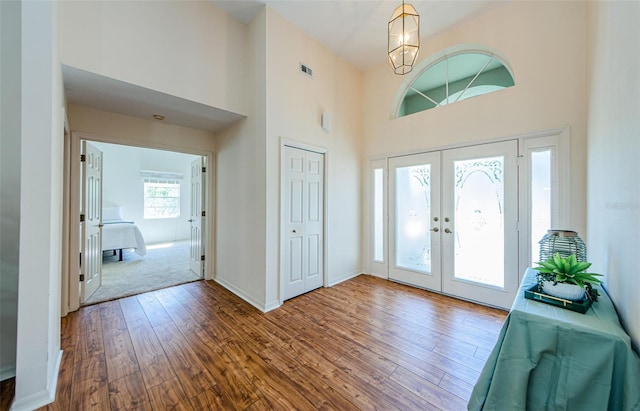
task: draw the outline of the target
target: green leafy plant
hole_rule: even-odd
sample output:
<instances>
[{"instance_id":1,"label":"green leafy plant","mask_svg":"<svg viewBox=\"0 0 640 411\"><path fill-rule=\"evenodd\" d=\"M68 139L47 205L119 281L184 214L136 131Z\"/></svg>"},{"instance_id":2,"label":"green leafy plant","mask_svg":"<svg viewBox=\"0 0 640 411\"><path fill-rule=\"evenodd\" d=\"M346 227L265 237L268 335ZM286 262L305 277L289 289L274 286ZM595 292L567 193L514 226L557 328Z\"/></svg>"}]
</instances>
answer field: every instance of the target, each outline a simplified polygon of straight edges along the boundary
<instances>
[{"instance_id":1,"label":"green leafy plant","mask_svg":"<svg viewBox=\"0 0 640 411\"><path fill-rule=\"evenodd\" d=\"M588 262L578 262L574 253L566 257L561 257L559 253L555 253L552 257L542 262L538 262L538 267L533 268L538 271L537 277L541 289L542 287L542 281L551 281L555 284L560 283L564 283L573 284L586 289L587 293L587 297L596 302L599 294L597 290L592 287L603 283L596 277L602 274L590 273L585 272L592 264Z\"/></svg>"}]
</instances>

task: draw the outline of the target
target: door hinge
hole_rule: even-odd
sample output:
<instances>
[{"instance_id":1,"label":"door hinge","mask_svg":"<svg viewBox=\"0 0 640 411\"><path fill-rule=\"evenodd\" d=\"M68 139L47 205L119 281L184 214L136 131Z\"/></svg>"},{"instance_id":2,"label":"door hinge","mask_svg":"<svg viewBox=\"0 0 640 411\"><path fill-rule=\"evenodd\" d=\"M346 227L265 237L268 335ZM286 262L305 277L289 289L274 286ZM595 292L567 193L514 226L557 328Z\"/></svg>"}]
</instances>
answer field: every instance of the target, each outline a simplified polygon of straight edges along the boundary
<instances>
[{"instance_id":1,"label":"door hinge","mask_svg":"<svg viewBox=\"0 0 640 411\"><path fill-rule=\"evenodd\" d=\"M85 276L84 274L80 274L79 276L79 280L80 282L84 282L85 280Z\"/></svg>"},{"instance_id":2,"label":"door hinge","mask_svg":"<svg viewBox=\"0 0 640 411\"><path fill-rule=\"evenodd\" d=\"M205 217L206 215L205 211L202 211L201 214L202 217Z\"/></svg>"},{"instance_id":3,"label":"door hinge","mask_svg":"<svg viewBox=\"0 0 640 411\"><path fill-rule=\"evenodd\" d=\"M80 214L80 222L84 222L85 220L85 214Z\"/></svg>"},{"instance_id":4,"label":"door hinge","mask_svg":"<svg viewBox=\"0 0 640 411\"><path fill-rule=\"evenodd\" d=\"M206 172L206 168L204 165L202 168L202 172L205 173Z\"/></svg>"},{"instance_id":5,"label":"door hinge","mask_svg":"<svg viewBox=\"0 0 640 411\"><path fill-rule=\"evenodd\" d=\"M80 161L82 162L86 162L86 156L85 154L81 154L80 157Z\"/></svg>"},{"instance_id":6,"label":"door hinge","mask_svg":"<svg viewBox=\"0 0 640 411\"><path fill-rule=\"evenodd\" d=\"M205 261L205 255L201 255L201 261Z\"/></svg>"}]
</instances>

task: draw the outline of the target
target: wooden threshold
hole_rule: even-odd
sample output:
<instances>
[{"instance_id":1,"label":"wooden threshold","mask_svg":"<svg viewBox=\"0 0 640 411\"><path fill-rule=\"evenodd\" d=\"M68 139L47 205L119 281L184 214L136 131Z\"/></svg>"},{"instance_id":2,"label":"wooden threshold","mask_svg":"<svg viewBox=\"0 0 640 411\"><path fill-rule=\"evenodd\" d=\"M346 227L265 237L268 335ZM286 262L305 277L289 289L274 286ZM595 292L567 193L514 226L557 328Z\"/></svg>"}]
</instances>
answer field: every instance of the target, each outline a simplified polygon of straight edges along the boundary
<instances>
[{"instance_id":1,"label":"wooden threshold","mask_svg":"<svg viewBox=\"0 0 640 411\"><path fill-rule=\"evenodd\" d=\"M323 409L346 410L464 410L474 384L496 340L506 312L474 304L365 275L361 275L331 288L322 288L290 300L272 312L262 313L213 281L200 281L82 308L62 319L62 347L64 351L55 402L41 410L167 410L308 410Z\"/></svg>"}]
</instances>

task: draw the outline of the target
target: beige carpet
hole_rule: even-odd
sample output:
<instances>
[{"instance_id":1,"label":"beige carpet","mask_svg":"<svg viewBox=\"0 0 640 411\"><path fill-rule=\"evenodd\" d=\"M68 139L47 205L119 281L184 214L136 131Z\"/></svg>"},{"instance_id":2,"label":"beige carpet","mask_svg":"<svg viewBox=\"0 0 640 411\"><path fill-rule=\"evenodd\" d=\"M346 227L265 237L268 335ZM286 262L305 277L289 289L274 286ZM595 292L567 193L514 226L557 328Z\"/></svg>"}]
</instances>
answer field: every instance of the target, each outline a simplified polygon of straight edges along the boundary
<instances>
[{"instance_id":1,"label":"beige carpet","mask_svg":"<svg viewBox=\"0 0 640 411\"><path fill-rule=\"evenodd\" d=\"M123 261L118 261L118 256L112 256L107 251L103 254L102 277L102 286L86 301L85 305L96 303L164 288L201 279L189 269L189 241L173 242L170 246L164 245L147 245L147 254L143 257L138 256L133 250L123 250Z\"/></svg>"}]
</instances>

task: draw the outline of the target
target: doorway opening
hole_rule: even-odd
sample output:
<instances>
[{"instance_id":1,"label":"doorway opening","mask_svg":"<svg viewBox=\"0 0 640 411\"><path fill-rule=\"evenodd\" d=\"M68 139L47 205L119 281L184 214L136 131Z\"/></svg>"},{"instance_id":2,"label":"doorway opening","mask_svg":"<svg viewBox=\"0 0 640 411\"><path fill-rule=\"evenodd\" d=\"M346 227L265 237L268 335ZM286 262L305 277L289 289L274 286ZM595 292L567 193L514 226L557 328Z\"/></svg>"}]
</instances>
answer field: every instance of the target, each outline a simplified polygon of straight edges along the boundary
<instances>
[{"instance_id":1,"label":"doorway opening","mask_svg":"<svg viewBox=\"0 0 640 411\"><path fill-rule=\"evenodd\" d=\"M99 142L90 142L91 146L102 153L102 180L101 257L97 261L102 268L100 285L93 292L84 294L83 304L91 304L197 280L203 277L200 261L200 251L192 264L191 232L196 221L192 209L202 197L201 172L203 160L201 156L169 151ZM194 235L194 248L199 248L201 241ZM195 163L195 172L191 171Z\"/></svg>"},{"instance_id":2,"label":"doorway opening","mask_svg":"<svg viewBox=\"0 0 640 411\"><path fill-rule=\"evenodd\" d=\"M71 138L70 169L69 221L80 221L79 227L71 223L72 232L76 232L69 241L69 262L74 255L79 263L77 272L72 265L69 269L68 311L73 311L81 305L87 305L151 291L205 278L210 263L205 259L210 245L207 241L209 228L205 221L208 213L210 190L207 169L212 160L212 153L180 152L173 148L129 145L125 142L74 133ZM96 163L98 155L100 167L98 178L90 179L87 164ZM86 237L92 225L99 229L99 244ZM98 179L100 187L93 187Z\"/></svg>"}]
</instances>

